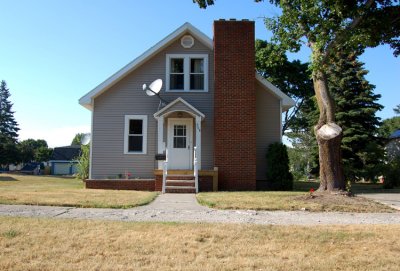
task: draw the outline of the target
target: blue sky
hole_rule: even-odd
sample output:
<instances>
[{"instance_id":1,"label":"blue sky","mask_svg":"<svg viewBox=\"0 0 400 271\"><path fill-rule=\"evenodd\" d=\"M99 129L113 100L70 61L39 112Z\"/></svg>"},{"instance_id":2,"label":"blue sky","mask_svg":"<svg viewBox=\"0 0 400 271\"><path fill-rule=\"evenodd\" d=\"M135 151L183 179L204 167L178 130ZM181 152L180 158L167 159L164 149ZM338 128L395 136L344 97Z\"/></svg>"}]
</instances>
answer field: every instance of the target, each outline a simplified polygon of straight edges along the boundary
<instances>
[{"instance_id":1,"label":"blue sky","mask_svg":"<svg viewBox=\"0 0 400 271\"><path fill-rule=\"evenodd\" d=\"M267 3L255 3L251 0L217 0L217 4L205 10L201 10L190 0L165 1L161 0L145 1L113 0L71 0L67 1L55 0L0 0L0 30L1 35L0 50L0 80L6 80L12 95L11 100L14 104L15 116L20 128L20 139L35 138L45 139L51 147L69 145L76 132L90 132L90 112L78 104L78 99L184 23L189 22L212 38L212 20L233 18L256 20L256 38L267 39L271 36L265 28L262 17L278 15L278 10ZM398 84L395 80L400 76L400 59L393 57L392 52L386 45L372 49L368 49L361 59L370 72L367 77L376 87L376 92L382 95L380 102L386 108L377 115L383 118L393 117L393 108L400 103ZM308 61L307 50L290 57Z\"/></svg>"}]
</instances>

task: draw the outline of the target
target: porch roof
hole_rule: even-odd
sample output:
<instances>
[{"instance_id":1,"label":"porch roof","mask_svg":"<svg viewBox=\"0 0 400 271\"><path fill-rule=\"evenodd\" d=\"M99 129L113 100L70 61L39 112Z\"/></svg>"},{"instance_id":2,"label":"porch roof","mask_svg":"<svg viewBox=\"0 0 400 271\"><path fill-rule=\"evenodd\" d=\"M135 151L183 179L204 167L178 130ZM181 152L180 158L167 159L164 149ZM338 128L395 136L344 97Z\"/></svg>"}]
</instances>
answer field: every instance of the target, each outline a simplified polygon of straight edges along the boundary
<instances>
[{"instance_id":1,"label":"porch roof","mask_svg":"<svg viewBox=\"0 0 400 271\"><path fill-rule=\"evenodd\" d=\"M154 114L154 117L157 118L164 115L174 112L182 111L190 114L195 117L197 116L201 117L202 121L205 117L205 115L189 103L183 99L184 98L179 97Z\"/></svg>"}]
</instances>

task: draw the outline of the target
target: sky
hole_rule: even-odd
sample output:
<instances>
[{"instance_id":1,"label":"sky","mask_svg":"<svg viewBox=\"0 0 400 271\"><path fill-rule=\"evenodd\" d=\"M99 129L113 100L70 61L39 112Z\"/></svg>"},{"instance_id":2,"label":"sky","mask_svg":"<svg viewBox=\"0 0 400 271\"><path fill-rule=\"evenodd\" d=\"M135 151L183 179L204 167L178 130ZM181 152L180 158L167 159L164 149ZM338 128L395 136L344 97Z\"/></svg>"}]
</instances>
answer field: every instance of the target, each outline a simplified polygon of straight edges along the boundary
<instances>
[{"instance_id":1,"label":"sky","mask_svg":"<svg viewBox=\"0 0 400 271\"><path fill-rule=\"evenodd\" d=\"M0 0L0 80L5 80L10 90L15 116L20 128L19 135L20 140L31 138L36 139L45 139L50 147L69 145L76 133L90 133L91 112L79 105L77 100L166 36L188 21L211 38L213 20L234 18L255 20L256 38L267 40L272 36L264 26L263 18L279 15L279 10L267 2L255 3L251 0L217 0L216 5L203 10L189 0L150 0L144 1L116 0L34 0ZM366 50L361 59L369 73L366 78L376 86L375 93L383 95L379 101L385 108L377 115L383 119L394 116L393 109L400 101L398 78L400 74L400 58L395 58L388 45ZM303 50L297 54L290 54L291 59L309 60L308 50Z\"/></svg>"}]
</instances>

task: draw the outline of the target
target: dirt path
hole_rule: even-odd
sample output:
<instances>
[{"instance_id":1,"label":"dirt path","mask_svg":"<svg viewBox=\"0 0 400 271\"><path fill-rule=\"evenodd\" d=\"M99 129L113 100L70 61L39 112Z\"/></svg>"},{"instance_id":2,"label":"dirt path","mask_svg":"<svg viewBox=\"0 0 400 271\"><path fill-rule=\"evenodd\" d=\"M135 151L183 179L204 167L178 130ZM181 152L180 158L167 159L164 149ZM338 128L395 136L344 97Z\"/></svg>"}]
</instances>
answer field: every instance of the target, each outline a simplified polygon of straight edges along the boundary
<instances>
[{"instance_id":1,"label":"dirt path","mask_svg":"<svg viewBox=\"0 0 400 271\"><path fill-rule=\"evenodd\" d=\"M198 205L194 194L164 194L159 196L156 200L149 205L130 209L111 209L89 208L58 207L42 206L12 205L0 205L0 216L7 216L40 217L55 218L78 219L87 219L121 221L175 222L229 223L243 223L277 225L317 225L340 224L400 224L400 212L394 213L317 213L298 211L289 212L281 211L217 210Z\"/></svg>"}]
</instances>

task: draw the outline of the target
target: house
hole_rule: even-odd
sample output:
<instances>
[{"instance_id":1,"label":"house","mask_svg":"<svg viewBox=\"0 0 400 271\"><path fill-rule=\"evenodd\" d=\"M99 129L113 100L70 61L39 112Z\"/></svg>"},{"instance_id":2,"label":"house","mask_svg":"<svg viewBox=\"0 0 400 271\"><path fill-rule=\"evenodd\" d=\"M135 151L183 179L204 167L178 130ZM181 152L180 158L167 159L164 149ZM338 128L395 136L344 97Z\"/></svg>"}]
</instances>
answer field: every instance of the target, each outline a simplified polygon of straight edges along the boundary
<instances>
[{"instance_id":1,"label":"house","mask_svg":"<svg viewBox=\"0 0 400 271\"><path fill-rule=\"evenodd\" d=\"M389 160L393 160L396 157L400 157L400 129L395 131L389 136L389 138L386 144L386 149L389 159Z\"/></svg>"},{"instance_id":2,"label":"house","mask_svg":"<svg viewBox=\"0 0 400 271\"><path fill-rule=\"evenodd\" d=\"M52 155L49 162L51 171L51 175L74 175L77 171L77 158L79 157L81 149L77 144L72 146L58 147L54 148Z\"/></svg>"},{"instance_id":3,"label":"house","mask_svg":"<svg viewBox=\"0 0 400 271\"><path fill-rule=\"evenodd\" d=\"M191 192L190 186L200 190L210 190L209 176L217 176L219 190L256 190L256 180L264 180L266 176L266 150L269 144L281 141L281 114L294 105L294 101L255 72L255 48L254 21L219 20L214 22L214 39L210 38L189 23L184 24L81 98L79 103L92 112L92 131L90 179L99 180L129 171L134 177L155 179L154 190ZM163 84L160 95L167 103L162 107L156 96L149 97L142 88L143 84L149 84L156 79L163 79Z\"/></svg>"}]
</instances>

